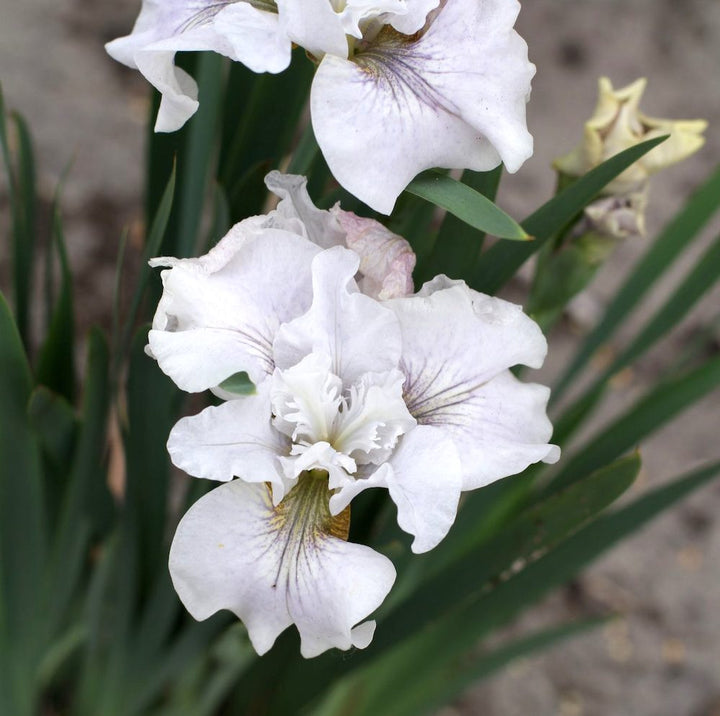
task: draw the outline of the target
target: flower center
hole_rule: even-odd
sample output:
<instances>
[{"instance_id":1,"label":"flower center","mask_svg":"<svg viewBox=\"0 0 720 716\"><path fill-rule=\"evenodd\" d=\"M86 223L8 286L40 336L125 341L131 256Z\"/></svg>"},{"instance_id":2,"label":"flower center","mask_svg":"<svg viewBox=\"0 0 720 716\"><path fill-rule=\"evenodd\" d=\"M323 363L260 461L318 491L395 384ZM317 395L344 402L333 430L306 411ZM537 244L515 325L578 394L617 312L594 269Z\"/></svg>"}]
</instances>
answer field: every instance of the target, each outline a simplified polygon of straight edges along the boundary
<instances>
[{"instance_id":1,"label":"flower center","mask_svg":"<svg viewBox=\"0 0 720 716\"><path fill-rule=\"evenodd\" d=\"M329 476L330 488L339 487L357 472L358 466L370 463L380 464L388 458L401 435L416 425L402 398L403 375L398 371L365 374L354 384L345 389L340 377L331 372L331 359L327 356L311 353L296 365L286 370L275 370L271 395L275 427L293 440L290 456L280 458L286 477L293 479L306 470L324 470Z\"/></svg>"}]
</instances>

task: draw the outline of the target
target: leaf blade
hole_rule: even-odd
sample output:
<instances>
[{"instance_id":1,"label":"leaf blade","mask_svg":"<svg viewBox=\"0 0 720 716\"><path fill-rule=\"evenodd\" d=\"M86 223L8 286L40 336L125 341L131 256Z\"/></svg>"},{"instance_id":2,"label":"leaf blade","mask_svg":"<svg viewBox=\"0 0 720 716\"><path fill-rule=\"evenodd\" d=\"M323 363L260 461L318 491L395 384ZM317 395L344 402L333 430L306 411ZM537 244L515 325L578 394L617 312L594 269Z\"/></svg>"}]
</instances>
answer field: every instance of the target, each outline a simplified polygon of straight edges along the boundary
<instances>
[{"instance_id":1,"label":"leaf blade","mask_svg":"<svg viewBox=\"0 0 720 716\"><path fill-rule=\"evenodd\" d=\"M469 186L438 172L428 171L422 173L409 184L405 191L443 208L477 230L505 239L520 241L527 241L532 237L512 218L486 197Z\"/></svg>"}]
</instances>

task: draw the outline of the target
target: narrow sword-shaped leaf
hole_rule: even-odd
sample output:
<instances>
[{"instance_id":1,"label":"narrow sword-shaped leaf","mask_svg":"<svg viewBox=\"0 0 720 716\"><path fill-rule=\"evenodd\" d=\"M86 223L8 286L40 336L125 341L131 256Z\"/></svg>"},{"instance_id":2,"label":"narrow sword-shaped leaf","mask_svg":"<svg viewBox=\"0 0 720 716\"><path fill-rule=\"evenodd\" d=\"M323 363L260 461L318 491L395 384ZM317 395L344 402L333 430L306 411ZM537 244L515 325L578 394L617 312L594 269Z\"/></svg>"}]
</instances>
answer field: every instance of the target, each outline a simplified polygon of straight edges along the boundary
<instances>
[{"instance_id":1,"label":"narrow sword-shaped leaf","mask_svg":"<svg viewBox=\"0 0 720 716\"><path fill-rule=\"evenodd\" d=\"M553 391L551 401L555 402L563 395L575 377L597 349L607 341L632 312L646 293L683 250L687 248L720 207L720 166L701 187L697 189L683 208L652 243L648 251L636 266L623 286L612 299L599 323L590 333Z\"/></svg>"},{"instance_id":2,"label":"narrow sword-shaped leaf","mask_svg":"<svg viewBox=\"0 0 720 716\"><path fill-rule=\"evenodd\" d=\"M420 197L446 210L477 230L493 235L500 238L524 241L532 238L518 223L486 197L471 187L444 174L434 171L426 171L414 179L406 188L407 192Z\"/></svg>"},{"instance_id":3,"label":"narrow sword-shaped leaf","mask_svg":"<svg viewBox=\"0 0 720 716\"><path fill-rule=\"evenodd\" d=\"M482 255L471 282L472 288L492 295L496 293L516 272L523 263L548 240L559 233L617 176L644 155L668 137L664 136L640 143L612 157L580 178L543 205L522 223L523 230L535 238L533 242L518 244L499 242Z\"/></svg>"},{"instance_id":4,"label":"narrow sword-shaped leaf","mask_svg":"<svg viewBox=\"0 0 720 716\"><path fill-rule=\"evenodd\" d=\"M584 447L572 457L564 462L562 468L547 488L552 491L566 487L598 467L616 458L629 449L635 448L640 441L701 398L706 396L720 385L720 357L709 360L700 367L686 374L660 384L629 409L625 414L588 440Z\"/></svg>"}]
</instances>

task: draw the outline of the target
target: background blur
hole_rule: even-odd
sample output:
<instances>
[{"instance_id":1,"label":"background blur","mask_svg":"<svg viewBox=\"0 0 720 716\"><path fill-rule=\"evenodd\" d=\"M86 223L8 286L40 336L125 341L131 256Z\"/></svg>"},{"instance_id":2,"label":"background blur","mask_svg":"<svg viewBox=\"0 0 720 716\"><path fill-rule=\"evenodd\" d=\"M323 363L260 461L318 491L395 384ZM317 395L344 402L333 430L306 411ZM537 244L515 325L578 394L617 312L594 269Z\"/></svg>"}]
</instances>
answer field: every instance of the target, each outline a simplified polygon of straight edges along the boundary
<instances>
[{"instance_id":1,"label":"background blur","mask_svg":"<svg viewBox=\"0 0 720 716\"><path fill-rule=\"evenodd\" d=\"M623 615L609 625L537 657L517 663L502 675L475 688L453 707L442 712L488 716L717 716L720 712L720 522L720 484L714 484L596 564L581 580L545 602L517 627L541 625L559 615L603 607ZM0 7L0 77L8 106L24 114L36 138L42 200L49 203L62 172L73 162L64 192L65 229L76 279L80 336L93 322L108 327L117 244L122 228L128 225L139 248L143 151L149 87L139 74L114 63L103 51L102 43L130 31L140 0L2 0ZM505 178L499 201L518 220L552 194L555 179L549 161L573 147L594 107L597 76L606 74L618 88L643 75L650 81L642 108L652 116L710 119L706 146L699 154L657 178L653 184L646 242L675 211L693 188L720 161L720 2L716 0L526 0L518 24L538 70L528 111L537 152L516 176ZM635 493L716 455L720 400L715 394L642 446L644 468ZM571 315L551 336L551 352L543 380L563 364L582 326L591 325L596 313L645 244L641 241L622 244L589 292L574 303ZM619 376L607 411L618 410L651 383L659 367L674 359L667 348L646 355L635 372ZM718 317L720 291L709 294L671 342L675 356L694 338L697 328ZM0 229L7 228L5 184L0 183ZM508 296L522 302L524 286L516 282ZM654 293L654 306L663 302L662 288ZM700 241L685 267L703 251ZM709 240L720 229L717 223L706 232ZM0 273L4 267L4 245L0 247ZM719 329L709 350L718 350Z\"/></svg>"}]
</instances>

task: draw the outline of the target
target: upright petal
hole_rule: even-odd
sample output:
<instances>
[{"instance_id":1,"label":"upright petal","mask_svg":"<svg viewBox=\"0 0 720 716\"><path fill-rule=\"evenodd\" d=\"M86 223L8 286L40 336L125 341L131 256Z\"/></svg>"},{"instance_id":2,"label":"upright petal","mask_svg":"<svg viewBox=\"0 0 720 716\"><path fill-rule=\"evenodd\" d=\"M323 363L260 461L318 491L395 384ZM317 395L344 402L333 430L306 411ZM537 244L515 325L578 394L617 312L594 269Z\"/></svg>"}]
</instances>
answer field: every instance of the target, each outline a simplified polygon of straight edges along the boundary
<instances>
[{"instance_id":1,"label":"upright petal","mask_svg":"<svg viewBox=\"0 0 720 716\"><path fill-rule=\"evenodd\" d=\"M403 340L402 370L406 373L405 400L412 415L422 424L435 426L455 443L463 466L463 489L474 489L499 478L519 472L532 463L542 460L553 462L560 456L557 447L547 444L553 430L545 411L549 392L545 387L519 382L507 370L518 363L540 368L546 352L546 342L538 326L513 304L472 291L464 285L439 279L428 285L417 296L386 302L399 317Z\"/></svg>"},{"instance_id":2,"label":"upright petal","mask_svg":"<svg viewBox=\"0 0 720 716\"><path fill-rule=\"evenodd\" d=\"M331 211L345 232L345 244L360 257L358 285L363 293L379 300L384 300L408 295L413 292L412 274L416 261L416 257L409 243L402 237L392 232L379 222L373 219L358 216L352 212L345 211L335 206Z\"/></svg>"},{"instance_id":3,"label":"upright petal","mask_svg":"<svg viewBox=\"0 0 720 716\"><path fill-rule=\"evenodd\" d=\"M330 212L318 209L311 200L307 190L307 178L299 175L285 174L275 170L270 172L265 178L265 183L269 190L281 199L277 207L269 216L270 221L279 228L284 228L287 222L296 221L302 228L303 235L311 241L324 249L345 244L345 233L338 221Z\"/></svg>"},{"instance_id":4,"label":"upright petal","mask_svg":"<svg viewBox=\"0 0 720 716\"><path fill-rule=\"evenodd\" d=\"M275 362L281 368L290 368L312 352L331 356L331 372L340 377L346 386L358 381L363 374L370 372L382 372L396 368L400 354L400 334L394 313L383 305L357 291L353 278L359 266L357 254L340 247L335 247L322 252L313 261L312 274L313 296L312 305L306 314L280 327L274 345Z\"/></svg>"},{"instance_id":5,"label":"upright petal","mask_svg":"<svg viewBox=\"0 0 720 716\"><path fill-rule=\"evenodd\" d=\"M353 646L363 648L370 643L374 622L359 623L381 604L394 582L395 570L388 559L365 546L347 543L347 514L334 518L328 512L326 481L308 475L278 507L273 507L267 486L236 481L223 485L204 496L190 510L179 524L170 552L170 570L175 588L188 611L197 619L206 619L220 609L230 609L244 622L253 645L259 654L267 653L279 634L292 623L296 623L301 639L301 653L306 657L313 657L330 648L348 649Z\"/></svg>"},{"instance_id":6,"label":"upright petal","mask_svg":"<svg viewBox=\"0 0 720 716\"><path fill-rule=\"evenodd\" d=\"M209 255L198 259L160 259L153 263L172 266L162 274L164 289L149 335L149 349L163 370L184 390L195 392L213 387L237 372L245 371L256 385L274 370L272 343L280 325L300 315L309 308L311 299L311 261L320 249L304 238L276 229L263 229L256 220L237 224Z\"/></svg>"},{"instance_id":7,"label":"upright petal","mask_svg":"<svg viewBox=\"0 0 720 716\"><path fill-rule=\"evenodd\" d=\"M313 83L311 95L312 120L317 140L334 176L347 189L379 212L390 213L400 192L419 171L435 166L489 170L503 161L510 172L516 171L532 153L532 139L525 126L525 108L535 67L528 61L526 44L512 28L520 5L513 0L447 0L420 37L399 35L393 28L384 28L366 48L361 47L351 59L327 55L320 64Z\"/></svg>"},{"instance_id":8,"label":"upright petal","mask_svg":"<svg viewBox=\"0 0 720 716\"><path fill-rule=\"evenodd\" d=\"M346 57L348 52L348 45L341 17L333 8L333 3L328 0L277 0L280 17L280 21L285 32L291 40L319 59L326 53Z\"/></svg>"}]
</instances>

